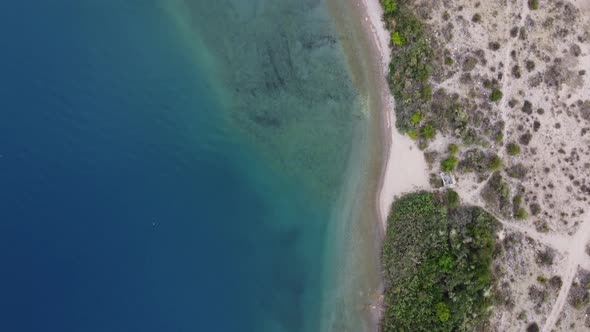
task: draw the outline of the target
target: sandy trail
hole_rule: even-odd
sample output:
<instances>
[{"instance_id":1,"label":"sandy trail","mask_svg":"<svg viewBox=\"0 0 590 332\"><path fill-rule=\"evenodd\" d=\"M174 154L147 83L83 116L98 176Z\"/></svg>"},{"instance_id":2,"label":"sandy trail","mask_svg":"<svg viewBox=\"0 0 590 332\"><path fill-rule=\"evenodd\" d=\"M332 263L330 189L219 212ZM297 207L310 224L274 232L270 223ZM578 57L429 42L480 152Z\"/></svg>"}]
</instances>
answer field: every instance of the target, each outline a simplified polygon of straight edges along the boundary
<instances>
[{"instance_id":1,"label":"sandy trail","mask_svg":"<svg viewBox=\"0 0 590 332\"><path fill-rule=\"evenodd\" d=\"M555 233L551 234L541 233L534 229L525 226L519 225L513 222L504 220L492 212L486 209L486 211L492 215L507 229L520 232L542 244L549 246L564 255L567 263L562 277L563 285L542 330L544 332L550 332L554 327L566 303L569 292L571 288L572 282L575 277L579 267L590 270L590 258L586 252L586 246L590 241L590 213L585 216L584 221L573 236L569 236ZM478 195L474 195L464 200L467 204L483 206L478 199L473 199Z\"/></svg>"},{"instance_id":2,"label":"sandy trail","mask_svg":"<svg viewBox=\"0 0 590 332\"><path fill-rule=\"evenodd\" d=\"M567 299L572 283L579 266L586 267L589 265L589 260L585 251L586 245L590 239L590 214L587 214L584 223L579 228L573 238L569 240L569 245L565 253L567 256L567 264L566 271L562 278L563 282L563 287L562 287L550 314L547 319L543 329L544 332L548 332L552 330L562 311Z\"/></svg>"}]
</instances>

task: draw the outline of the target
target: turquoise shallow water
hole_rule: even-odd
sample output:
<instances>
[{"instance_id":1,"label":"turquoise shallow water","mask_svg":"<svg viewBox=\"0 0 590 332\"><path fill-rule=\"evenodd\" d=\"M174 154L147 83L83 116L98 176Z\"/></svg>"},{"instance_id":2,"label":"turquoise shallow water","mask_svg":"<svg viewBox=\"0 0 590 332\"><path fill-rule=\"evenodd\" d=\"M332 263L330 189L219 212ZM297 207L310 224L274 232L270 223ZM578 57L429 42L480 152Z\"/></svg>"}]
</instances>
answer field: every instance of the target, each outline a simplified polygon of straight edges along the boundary
<instances>
[{"instance_id":1,"label":"turquoise shallow water","mask_svg":"<svg viewBox=\"0 0 590 332\"><path fill-rule=\"evenodd\" d=\"M360 99L352 84L343 52L324 2L312 0L166 1L57 0L49 2L5 1L0 4L0 35L7 45L0 57L3 74L0 92L0 250L10 272L1 274L0 331L319 331L325 325L327 305L340 303L329 316L338 317L342 311L359 315L360 310L344 308L332 261L346 261L342 250L350 221L341 208L354 202L346 191L357 186L346 174L358 174L360 166L349 166L362 157L352 146L364 126ZM339 330L356 330L343 321Z\"/></svg>"}]
</instances>

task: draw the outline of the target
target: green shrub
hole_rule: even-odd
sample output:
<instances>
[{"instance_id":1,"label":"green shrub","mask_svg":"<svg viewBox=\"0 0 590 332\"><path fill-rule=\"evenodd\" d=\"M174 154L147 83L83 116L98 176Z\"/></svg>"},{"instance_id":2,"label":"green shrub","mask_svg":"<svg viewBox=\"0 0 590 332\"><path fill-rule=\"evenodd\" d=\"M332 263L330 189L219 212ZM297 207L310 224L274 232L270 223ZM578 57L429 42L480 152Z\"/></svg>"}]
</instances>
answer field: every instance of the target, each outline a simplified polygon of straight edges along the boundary
<instances>
[{"instance_id":1,"label":"green shrub","mask_svg":"<svg viewBox=\"0 0 590 332\"><path fill-rule=\"evenodd\" d=\"M432 87L429 85L425 85L422 89L420 93L422 99L426 100L430 100L432 97Z\"/></svg>"},{"instance_id":2,"label":"green shrub","mask_svg":"<svg viewBox=\"0 0 590 332\"><path fill-rule=\"evenodd\" d=\"M460 206L460 198L458 194L458 193L453 190L448 190L446 193L446 203L449 209L454 209Z\"/></svg>"},{"instance_id":3,"label":"green shrub","mask_svg":"<svg viewBox=\"0 0 590 332\"><path fill-rule=\"evenodd\" d=\"M391 34L391 39L393 44L398 46L402 46L406 43L405 39L400 33L396 31Z\"/></svg>"},{"instance_id":4,"label":"green shrub","mask_svg":"<svg viewBox=\"0 0 590 332\"><path fill-rule=\"evenodd\" d=\"M449 320L450 316L450 311L448 307L445 303L441 302L439 302L436 307L437 312L437 316L441 322L445 322Z\"/></svg>"},{"instance_id":5,"label":"green shrub","mask_svg":"<svg viewBox=\"0 0 590 332\"><path fill-rule=\"evenodd\" d=\"M411 139L416 140L418 137L418 135L415 130L409 130L407 133L408 135Z\"/></svg>"},{"instance_id":6,"label":"green shrub","mask_svg":"<svg viewBox=\"0 0 590 332\"><path fill-rule=\"evenodd\" d=\"M528 214L525 208L520 207L522 208L518 208L514 214L515 219L520 220L524 220L528 218Z\"/></svg>"},{"instance_id":7,"label":"green shrub","mask_svg":"<svg viewBox=\"0 0 590 332\"><path fill-rule=\"evenodd\" d=\"M494 172L486 184L481 192L481 196L486 204L493 210L495 210L500 215L504 217L509 218L512 214L511 193L510 185L504 180L500 172Z\"/></svg>"},{"instance_id":8,"label":"green shrub","mask_svg":"<svg viewBox=\"0 0 590 332\"><path fill-rule=\"evenodd\" d=\"M438 267L440 271L448 273L452 272L455 263L453 257L452 257L448 254L441 257L440 258L438 262Z\"/></svg>"},{"instance_id":9,"label":"green shrub","mask_svg":"<svg viewBox=\"0 0 590 332\"><path fill-rule=\"evenodd\" d=\"M539 0L528 0L528 5L531 10L535 10L539 9Z\"/></svg>"},{"instance_id":10,"label":"green shrub","mask_svg":"<svg viewBox=\"0 0 590 332\"><path fill-rule=\"evenodd\" d=\"M509 155L514 156L519 155L521 151L520 145L516 143L509 143L507 146L507 151Z\"/></svg>"},{"instance_id":11,"label":"green shrub","mask_svg":"<svg viewBox=\"0 0 590 332\"><path fill-rule=\"evenodd\" d=\"M397 118L396 125L401 132L405 132L416 127L411 122L411 116L418 111L430 110L431 97L427 82L433 70L431 60L433 53L430 42L425 32L424 25L416 15L408 2L398 2L397 9L391 14L386 14L386 26L392 32L391 36L392 44L397 45L393 49L391 61L389 68L388 81L391 91L395 98L396 104L395 110Z\"/></svg>"},{"instance_id":12,"label":"green shrub","mask_svg":"<svg viewBox=\"0 0 590 332\"><path fill-rule=\"evenodd\" d=\"M517 195L513 197L513 205L515 208L519 208L522 203L522 197L519 195Z\"/></svg>"},{"instance_id":13,"label":"green shrub","mask_svg":"<svg viewBox=\"0 0 590 332\"><path fill-rule=\"evenodd\" d=\"M394 201L388 220L387 234L383 244L382 259L384 275L388 287L385 293L385 309L382 328L383 332L412 331L479 331L489 314L490 299L485 295L491 286L491 266L494 247L494 233L497 222L494 218L481 209L473 207L461 207L455 210L448 211L444 201L438 195L428 192L418 192L406 195Z\"/></svg>"},{"instance_id":14,"label":"green shrub","mask_svg":"<svg viewBox=\"0 0 590 332\"><path fill-rule=\"evenodd\" d=\"M478 62L478 61L475 57L469 56L464 60L463 65L463 71L468 72L473 70L476 66Z\"/></svg>"},{"instance_id":15,"label":"green shrub","mask_svg":"<svg viewBox=\"0 0 590 332\"><path fill-rule=\"evenodd\" d=\"M423 117L423 113L421 112L415 112L411 117L411 119L410 120L413 125L415 125L419 124Z\"/></svg>"},{"instance_id":16,"label":"green shrub","mask_svg":"<svg viewBox=\"0 0 590 332\"><path fill-rule=\"evenodd\" d=\"M456 157L454 156L449 156L449 157L441 162L441 169L445 172L452 172L455 168L457 165L458 161Z\"/></svg>"},{"instance_id":17,"label":"green shrub","mask_svg":"<svg viewBox=\"0 0 590 332\"><path fill-rule=\"evenodd\" d=\"M423 126L420 131L420 136L425 139L433 139L436 135L436 130L431 124L427 124Z\"/></svg>"},{"instance_id":18,"label":"green shrub","mask_svg":"<svg viewBox=\"0 0 590 332\"><path fill-rule=\"evenodd\" d=\"M454 64L454 61L452 57L446 57L444 61L445 65L448 65L449 66Z\"/></svg>"},{"instance_id":19,"label":"green shrub","mask_svg":"<svg viewBox=\"0 0 590 332\"><path fill-rule=\"evenodd\" d=\"M448 148L448 152L452 155L456 155L459 151L459 146L456 144L449 144Z\"/></svg>"},{"instance_id":20,"label":"green shrub","mask_svg":"<svg viewBox=\"0 0 590 332\"><path fill-rule=\"evenodd\" d=\"M492 156L489 161L488 166L488 170L493 171L495 171L501 169L503 165L503 163L501 158L497 156Z\"/></svg>"},{"instance_id":21,"label":"green shrub","mask_svg":"<svg viewBox=\"0 0 590 332\"><path fill-rule=\"evenodd\" d=\"M502 99L503 95L502 91L496 88L493 88L491 93L490 96L490 101L495 102L496 102Z\"/></svg>"},{"instance_id":22,"label":"green shrub","mask_svg":"<svg viewBox=\"0 0 590 332\"><path fill-rule=\"evenodd\" d=\"M397 9L397 5L395 0L382 0L383 7L385 15L389 15L393 14L396 10Z\"/></svg>"},{"instance_id":23,"label":"green shrub","mask_svg":"<svg viewBox=\"0 0 590 332\"><path fill-rule=\"evenodd\" d=\"M494 142L498 143L502 142L503 138L503 133L499 132L501 133L499 133L495 136L494 137Z\"/></svg>"}]
</instances>

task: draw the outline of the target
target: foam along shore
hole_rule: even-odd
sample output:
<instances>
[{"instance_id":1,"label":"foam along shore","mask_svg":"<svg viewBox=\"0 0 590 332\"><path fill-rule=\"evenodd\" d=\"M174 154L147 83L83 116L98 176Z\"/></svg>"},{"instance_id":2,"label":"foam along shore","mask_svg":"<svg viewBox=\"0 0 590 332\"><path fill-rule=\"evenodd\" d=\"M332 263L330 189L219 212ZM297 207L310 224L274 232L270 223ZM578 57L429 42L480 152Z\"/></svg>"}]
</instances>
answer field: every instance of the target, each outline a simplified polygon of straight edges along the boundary
<instances>
[{"instance_id":1,"label":"foam along shore","mask_svg":"<svg viewBox=\"0 0 590 332\"><path fill-rule=\"evenodd\" d=\"M389 90L386 79L391 55L390 42L390 36L382 19L383 11L378 0L361 0L362 7L365 11L364 20L368 29L372 36L372 42L381 63L382 75L375 77L379 84L381 97L380 101L383 147L384 154L382 171L377 194L377 212L384 231L386 227L386 222L390 207L395 197L410 191L429 188L427 166L422 152L416 146L415 142L408 137L399 133L395 126L394 100Z\"/></svg>"}]
</instances>

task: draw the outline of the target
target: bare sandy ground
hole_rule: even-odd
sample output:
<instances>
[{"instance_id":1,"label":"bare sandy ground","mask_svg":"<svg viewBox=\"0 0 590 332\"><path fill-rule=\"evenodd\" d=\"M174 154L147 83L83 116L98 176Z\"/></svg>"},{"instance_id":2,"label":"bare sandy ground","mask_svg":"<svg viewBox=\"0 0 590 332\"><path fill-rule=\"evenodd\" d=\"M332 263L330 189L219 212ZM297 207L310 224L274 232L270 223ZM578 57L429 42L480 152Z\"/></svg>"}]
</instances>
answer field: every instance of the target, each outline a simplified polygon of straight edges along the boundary
<instances>
[{"instance_id":1,"label":"bare sandy ground","mask_svg":"<svg viewBox=\"0 0 590 332\"><path fill-rule=\"evenodd\" d=\"M590 11L590 0L572 0L573 4L580 8L581 10L586 11Z\"/></svg>"},{"instance_id":2,"label":"bare sandy ground","mask_svg":"<svg viewBox=\"0 0 590 332\"><path fill-rule=\"evenodd\" d=\"M527 0L488 1L454 0L441 1L416 0L417 8L454 62L437 81L432 82L434 90L441 88L477 102L472 115L480 110L491 123L503 122L501 143L487 138L485 144L464 146L458 158L466 159L465 150L475 149L500 156L505 167L501 173L510 188L510 199L520 196L529 215L520 221L513 211L503 212L482 199L482 192L491 175L482 176L457 170L457 190L465 204L482 206L497 217L504 226L498 237L497 245L501 253L495 260L493 270L497 282L491 326L492 331L522 331L535 324L543 331L590 331L590 305L586 302L574 306L575 293L588 285L584 271L590 271L590 250L585 249L590 240L590 221L588 183L590 176L590 120L586 106L590 96L590 80L587 73L590 69L590 0L542 0L537 10L530 8ZM497 104L487 104L487 91L482 82L495 79L505 97ZM458 143L456 138L442 135L428 148L443 156L448 143ZM511 142L519 143L523 151L517 155L508 155L506 145ZM521 178L511 176L507 170L518 165L527 170ZM469 56L478 58L478 64L471 70L463 66ZM432 172L436 172L439 160L435 160Z\"/></svg>"},{"instance_id":3,"label":"bare sandy ground","mask_svg":"<svg viewBox=\"0 0 590 332\"><path fill-rule=\"evenodd\" d=\"M469 174L460 174L457 190L466 204L482 206L497 217L504 226L498 237L498 244L505 253L493 263L498 281L496 292L504 303L495 305L491 325L491 331L523 330L536 323L542 331L581 331L590 328L590 306L575 308L571 303L574 290L585 282L584 273L590 270L590 249L590 221L589 202L577 188L590 177L590 142L584 133L589 124L576 116L578 100L588 100L590 81L581 72L590 70L590 44L585 34L590 26L590 0L542 0L540 10L530 10L526 0L508 0L504 2L485 2L466 0L449 0L444 3L418 0L419 9L429 20L438 36L450 31L451 37L445 46L458 64L473 50L483 50L486 59L471 73L476 81L489 77L500 77L500 87L505 96L500 104L487 111L491 120L505 122L503 129L504 145L492 144L479 149L497 153L508 167L521 163L528 169L528 175L519 181L505 176L514 195L522 195L528 210L535 204L542 207L541 214L531 214L527 220L517 220L511 215L502 217L486 206L480 195L486 182ZM382 88L382 126L386 154L377 200L378 214L384 230L391 203L395 196L414 190L431 189L425 159L414 141L398 133L395 127L394 104L385 79L391 54L389 36L381 20L382 12L378 0L358 0L381 59L383 76L379 84ZM466 96L479 93L481 86L462 83L458 73L432 85ZM520 140L522 133L534 127L533 140L523 146L523 152L518 156L510 156L504 151L507 142ZM558 87L548 83L554 62L564 74ZM438 138L430 148L442 152L453 140L444 136ZM530 100L535 107L533 114L521 112L524 100ZM536 62L536 69L524 71L525 61ZM497 52L488 48L491 41L498 41L501 46ZM544 74L545 85L531 85ZM551 252L551 263L542 262L546 252ZM484 19L480 24L471 20L477 13ZM515 27L521 30L519 37L510 36ZM522 77L514 73L516 65L521 67ZM449 21L443 19L445 10L451 13ZM580 12L573 11L568 3L574 5ZM516 107L508 105L516 99Z\"/></svg>"}]
</instances>

